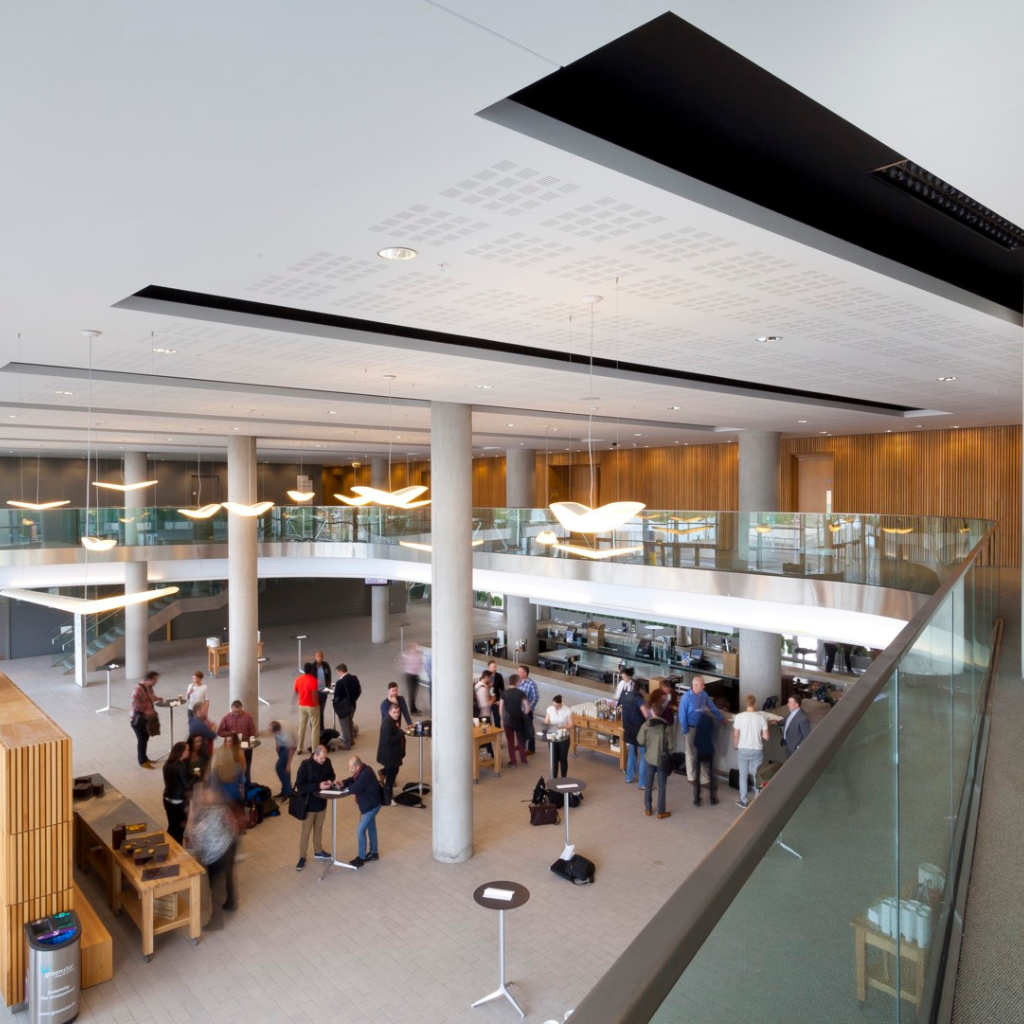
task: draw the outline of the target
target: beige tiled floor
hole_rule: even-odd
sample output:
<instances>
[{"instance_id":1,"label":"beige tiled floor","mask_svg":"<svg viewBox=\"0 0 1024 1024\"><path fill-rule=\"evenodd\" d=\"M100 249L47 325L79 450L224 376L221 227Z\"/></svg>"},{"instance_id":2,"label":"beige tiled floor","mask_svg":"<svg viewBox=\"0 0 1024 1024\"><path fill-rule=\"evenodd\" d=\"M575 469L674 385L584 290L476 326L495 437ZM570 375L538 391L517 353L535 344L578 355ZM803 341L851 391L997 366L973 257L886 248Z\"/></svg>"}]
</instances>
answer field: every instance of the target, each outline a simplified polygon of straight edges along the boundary
<instances>
[{"instance_id":1,"label":"beige tiled floor","mask_svg":"<svg viewBox=\"0 0 1024 1024\"><path fill-rule=\"evenodd\" d=\"M147 965L141 956L138 932L127 917L113 918L88 878L83 882L114 938L115 979L85 993L81 1021L99 1024L345 1020L351 1024L436 1024L519 1020L511 1007L495 1002L471 1011L469 1003L494 989L497 975L497 919L471 900L476 885L495 879L515 879L531 889L531 901L507 916L507 972L529 1021L561 1020L656 910L660 894L668 894L740 813L727 786L720 806L692 807L692 792L682 776L672 776L668 796L672 819L645 818L640 797L606 756L582 753L569 769L589 783L584 806L572 813L572 840L598 867L593 887L572 887L547 870L563 848L563 828L530 828L526 801L546 764L484 778L473 790L475 856L462 865L440 865L431 858L431 813L397 806L382 810L378 820L382 859L356 873L335 868L321 883L321 863L311 860L304 873L296 873L298 823L285 815L266 821L244 838L245 860L238 867L241 907L194 949L181 932L158 937L155 958ZM73 736L75 773L100 772L163 824L160 773L138 769L127 713L96 715L106 701L102 674L83 692L39 658L4 663L2 668ZM322 646L329 661L345 660L365 684L358 752L372 762L376 744L375 707L397 669L399 642L371 646L367 619L301 622L309 650ZM261 730L273 717L288 717L296 656L295 625L263 631L269 661L262 691L271 704L260 711ZM194 667L205 667L204 641L197 639L152 644L151 665L163 673L160 690L165 696L183 690ZM355 855L355 808L343 801L338 814L338 851L347 859ZM405 637L429 641L429 606L414 606L395 621L409 622ZM254 780L275 785L271 743L254 755ZM212 681L214 715L226 711L227 679ZM131 683L115 676L114 703L127 707ZM416 779L416 751L412 744L399 783ZM163 735L151 743L155 754L169 742L166 716ZM477 612L479 630L489 626L491 613ZM185 717L178 711L175 738L184 733Z\"/></svg>"}]
</instances>

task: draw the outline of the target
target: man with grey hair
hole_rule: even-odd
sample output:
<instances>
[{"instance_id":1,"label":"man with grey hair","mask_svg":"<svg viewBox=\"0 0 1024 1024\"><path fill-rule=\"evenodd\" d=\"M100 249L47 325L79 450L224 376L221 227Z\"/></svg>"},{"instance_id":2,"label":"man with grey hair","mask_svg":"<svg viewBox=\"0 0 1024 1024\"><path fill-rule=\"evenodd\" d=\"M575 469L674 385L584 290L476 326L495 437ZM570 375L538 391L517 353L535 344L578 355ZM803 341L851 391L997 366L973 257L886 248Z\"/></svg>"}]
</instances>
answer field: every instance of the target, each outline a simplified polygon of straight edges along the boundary
<instances>
[{"instance_id":1,"label":"man with grey hair","mask_svg":"<svg viewBox=\"0 0 1024 1024\"><path fill-rule=\"evenodd\" d=\"M680 701L679 714L679 722L683 735L686 759L687 778L693 783L697 777L697 757L694 743L696 735L696 727L704 714L710 714L721 723L724 719L722 713L709 698L705 691L705 680L701 675L697 675L692 678L690 691L685 693ZM711 765L705 761L701 771L702 782L710 782Z\"/></svg>"}]
</instances>

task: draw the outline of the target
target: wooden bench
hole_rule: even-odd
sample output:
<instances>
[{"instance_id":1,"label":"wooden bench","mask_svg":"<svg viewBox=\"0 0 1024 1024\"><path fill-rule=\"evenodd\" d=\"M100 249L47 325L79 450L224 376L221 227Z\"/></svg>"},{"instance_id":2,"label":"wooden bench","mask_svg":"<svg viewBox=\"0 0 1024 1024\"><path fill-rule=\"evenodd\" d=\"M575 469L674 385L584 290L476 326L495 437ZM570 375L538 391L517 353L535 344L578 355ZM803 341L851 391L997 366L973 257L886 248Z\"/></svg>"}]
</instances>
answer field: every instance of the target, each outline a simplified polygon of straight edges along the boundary
<instances>
[{"instance_id":1,"label":"wooden bench","mask_svg":"<svg viewBox=\"0 0 1024 1024\"><path fill-rule=\"evenodd\" d=\"M76 881L73 885L73 907L82 925L81 952L81 985L83 990L113 979L112 939L110 934L84 895Z\"/></svg>"}]
</instances>

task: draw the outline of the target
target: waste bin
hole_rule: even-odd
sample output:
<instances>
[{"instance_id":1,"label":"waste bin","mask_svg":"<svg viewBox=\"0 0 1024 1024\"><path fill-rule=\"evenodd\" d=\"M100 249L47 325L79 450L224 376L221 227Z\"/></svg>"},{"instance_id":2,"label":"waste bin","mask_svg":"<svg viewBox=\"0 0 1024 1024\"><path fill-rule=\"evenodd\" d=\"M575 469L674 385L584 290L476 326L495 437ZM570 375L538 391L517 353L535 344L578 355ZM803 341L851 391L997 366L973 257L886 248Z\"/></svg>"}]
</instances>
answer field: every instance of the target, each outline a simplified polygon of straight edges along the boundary
<instances>
[{"instance_id":1,"label":"waste bin","mask_svg":"<svg viewBox=\"0 0 1024 1024\"><path fill-rule=\"evenodd\" d=\"M80 956L81 924L74 911L66 911L24 924L27 948L25 993L28 1006L28 1021L32 1024L66 1024L76 1018L79 1012L81 983Z\"/></svg>"}]
</instances>

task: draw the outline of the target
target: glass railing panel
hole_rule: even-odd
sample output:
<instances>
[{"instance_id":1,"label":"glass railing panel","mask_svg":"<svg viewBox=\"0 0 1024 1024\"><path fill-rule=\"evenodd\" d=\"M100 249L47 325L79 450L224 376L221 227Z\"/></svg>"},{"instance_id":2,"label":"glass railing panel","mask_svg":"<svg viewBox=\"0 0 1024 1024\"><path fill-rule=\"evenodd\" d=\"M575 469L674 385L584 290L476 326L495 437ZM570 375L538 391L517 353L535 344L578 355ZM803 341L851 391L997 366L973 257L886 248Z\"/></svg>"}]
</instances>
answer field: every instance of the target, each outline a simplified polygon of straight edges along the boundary
<instances>
[{"instance_id":1,"label":"glass railing panel","mask_svg":"<svg viewBox=\"0 0 1024 1024\"><path fill-rule=\"evenodd\" d=\"M874 988L863 1002L859 997L857 937L868 926L867 911L897 888L896 820L897 798L895 757L896 727L895 683L885 687L808 794L653 1017L658 1024L699 1021L703 1024L776 1024L780 1021L813 1021L817 1024L879 1024L896 1020L896 997ZM864 962L865 971L878 969L876 950L870 950ZM786 786L786 768L768 785Z\"/></svg>"}]
</instances>

